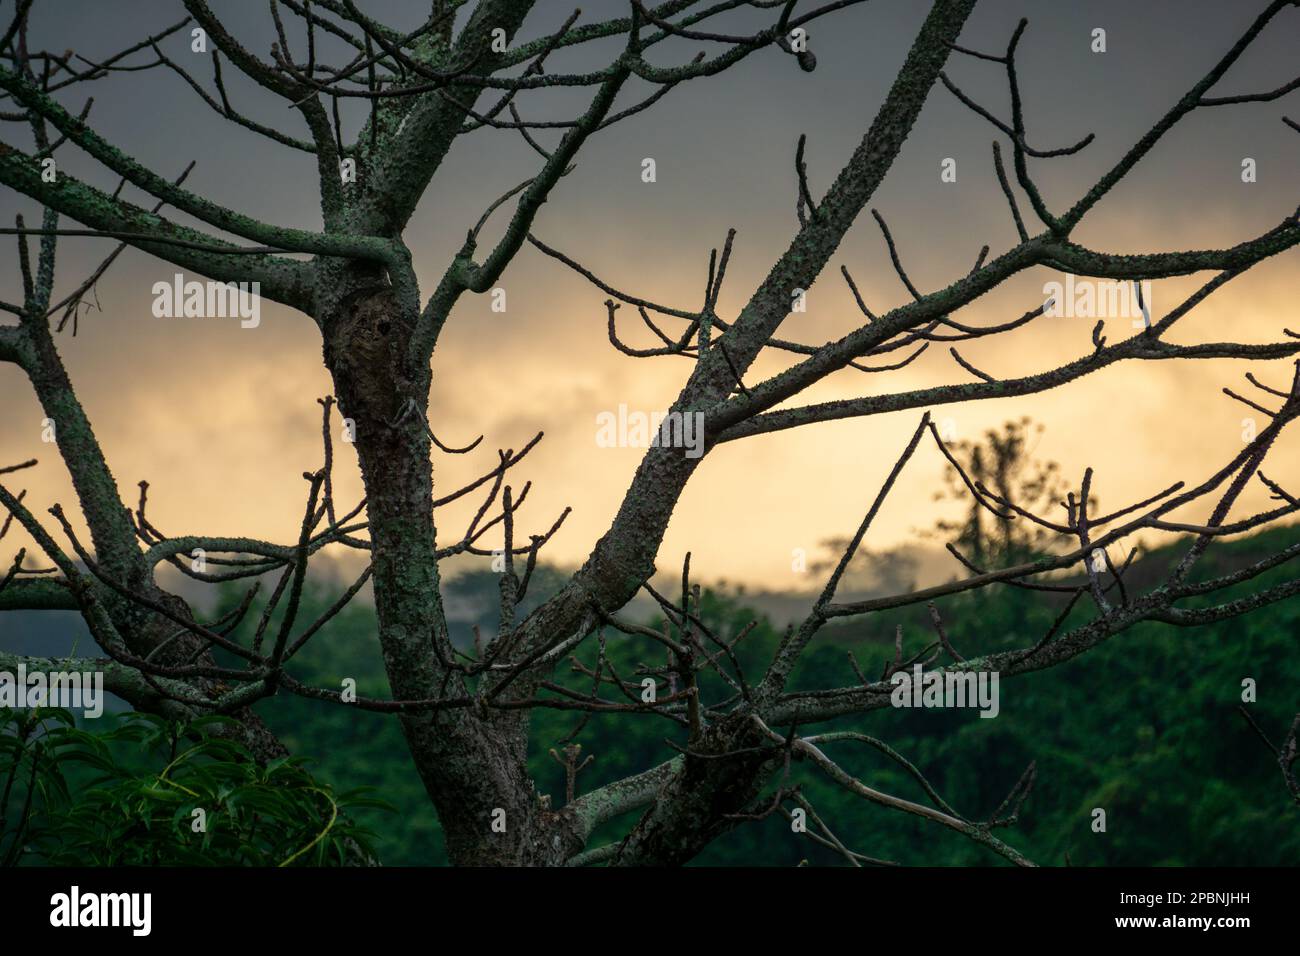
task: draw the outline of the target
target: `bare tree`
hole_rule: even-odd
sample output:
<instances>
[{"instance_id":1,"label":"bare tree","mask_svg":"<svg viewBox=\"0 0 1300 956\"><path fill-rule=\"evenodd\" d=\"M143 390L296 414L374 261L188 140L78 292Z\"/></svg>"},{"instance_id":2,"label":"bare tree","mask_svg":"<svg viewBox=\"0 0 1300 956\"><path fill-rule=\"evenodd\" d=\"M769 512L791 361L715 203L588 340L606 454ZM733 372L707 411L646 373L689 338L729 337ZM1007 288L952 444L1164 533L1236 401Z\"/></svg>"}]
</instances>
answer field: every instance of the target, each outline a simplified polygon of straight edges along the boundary
<instances>
[{"instance_id":1,"label":"bare tree","mask_svg":"<svg viewBox=\"0 0 1300 956\"><path fill-rule=\"evenodd\" d=\"M24 302L0 305L18 321L0 328L0 358L24 370L56 432L92 541L83 545L63 510L51 508L63 544L17 495L0 486L0 501L55 567L28 568L21 554L0 583L0 609L77 608L109 660L98 662L112 690L138 708L182 716L215 712L240 716L250 744L265 758L282 750L248 708L280 691L397 716L455 863L679 865L744 821L779 811L808 815L811 837L856 865L874 860L843 845L790 780L792 763L807 765L867 801L954 829L1016 864L1030 863L995 832L1015 820L1035 778L1032 765L991 819L975 820L952 808L902 755L862 732L807 733L821 721L886 707L904 648L876 681L859 671L842 687L794 691L788 682L823 625L991 586L1031 588L1069 599L1055 627L1021 649L963 659L932 606L936 641L928 659L955 673L1013 676L1061 664L1143 620L1185 626L1225 619L1296 594L1300 578L1219 604L1183 606L1290 561L1300 545L1223 576L1194 581L1195 564L1214 542L1300 511L1300 501L1260 471L1279 434L1300 412L1300 380L1257 385L1259 400L1237 396L1270 421L1229 463L1103 515L1092 513L1090 468L1056 514L1038 514L966 475L925 411L806 618L789 632L762 673L744 673L734 647L746 634L720 635L702 621L687 559L679 595L663 596L649 584L668 518L701 459L669 440L648 449L610 527L568 583L529 615L517 614L542 550L563 522L524 536L515 516L526 494L505 483L509 472L537 443L507 451L466 488L434 489L430 455L470 453L438 440L439 411L429 405L431 358L459 300L488 292L526 243L584 276L606 295L609 341L632 358L687 357L690 366L669 416L701 416L705 453L724 443L812 423L1048 391L1116 363L1208 358L1277 359L1300 353L1296 332L1273 344L1171 344L1166 335L1196 306L1256 264L1300 243L1299 211L1280 210L1278 226L1221 248L1116 255L1074 242L1075 228L1172 128L1193 112L1280 99L1300 83L1253 94L1215 95L1217 83L1291 2L1273 0L1182 98L1065 212L1048 208L1030 164L1084 150L1093 136L1065 148L1031 147L1016 62L1027 24L1021 20L1002 53L975 52L956 43L976 0L934 0L870 126L824 196L815 197L798 140L791 180L799 227L738 314L724 318L717 308L732 252L732 233L712 256L700 305L676 308L623 291L532 234L539 210L589 137L641 111L682 83L709 77L768 47L813 70L806 26L858 1L838 0L800 13L796 0L632 1L626 17L581 23L576 12L551 34L514 43L534 0L437 1L421 27L405 33L368 18L352 0L272 0L269 59L241 45L204 0L182 0L186 17L101 62L35 48L27 30L33 0L19 0L0 41L4 120L30 126L32 149L0 144L0 182L44 206L40 227L17 224ZM219 282L259 282L262 295L308 314L319 327L336 395L323 399L324 466L309 473L300 535L290 543L164 534L146 516L146 485L133 509L123 500L54 345L112 258L58 302L53 295L57 236L103 236ZM942 85L995 128L992 161L1020 241L1000 254L983 247L970 270L928 293L914 285L882 214L871 210L910 303L875 315L846 271L862 323L836 341L812 345L777 337L780 326L868 206L936 85ZM183 174L148 169L92 128L87 112L61 102L120 69L172 72L225 120L317 159L322 230L289 229L227 208L185 188ZM1070 545L1029 562L986 568L967 556L969 575L945 585L859 602L836 602L837 585L911 456L933 439L983 509L1045 530ZM993 326L959 322L955 313L1013 277L1037 266L1124 283L1211 272L1198 291L1135 334L1109 341L1100 322L1082 356L1059 367L996 377L963 359L957 345L1030 325L1047 305ZM539 156L538 171L485 210L431 292L419 288L403 230L457 138L484 127L525 138ZM568 801L557 809L538 795L527 771L529 713L543 707L667 722L681 742L677 758L591 792L578 793L579 750L563 750ZM316 632L369 581L373 583L382 652L394 699L357 699L296 680L290 666ZM456 554L491 554L482 538L494 528L505 536L498 635L467 653L452 641L439 592L439 562ZM279 575L250 644L230 638L256 592L224 620L206 623L154 578L164 562L209 583ZM954 384L812 404L785 404L846 367L870 376L905 366L938 342L961 368ZM368 554L366 570L321 619L304 623L297 614L310 558L330 546ZM1149 529L1189 534L1185 555L1155 588L1136 594L1110 555ZM826 751L861 742L899 762L929 794L924 805L880 791L847 773ZM235 108L222 77L233 68L302 115L307 139L264 125ZM157 202L148 210L63 173L43 177L43 160L72 145ZM335 406L353 423L366 498L349 508L333 499L331 421ZM951 59L1006 71L1009 113L975 102L943 71ZM525 120L527 94L556 86L588 91L587 107L569 122ZM603 651L607 629L660 650L668 663L627 679ZM623 48L599 70L551 73L552 54L617 36ZM212 44L210 81L162 52L165 38L183 32ZM484 500L463 535L436 535L436 510L476 491ZM654 596L671 626L658 631L618 616L643 587ZM767 12L768 25L747 36L712 32L711 20L739 8ZM1231 518L1234 503L1257 478L1280 504L1260 514ZM648 350L623 344L616 321L627 305L661 344ZM620 841L589 847L595 828L634 809L644 812ZM339 101L364 100L370 117L353 143L344 142ZM557 673L565 659L594 643L600 648L580 687ZM761 352L788 352L789 366L763 381L749 374ZM478 247L487 217L510 207L510 222L494 247ZM655 66L660 47L707 47L682 66ZM624 86L634 76L657 87L648 99L624 103ZM1093 608L1087 622L1065 629L1068 611L1084 598ZM200 547L218 570L196 572L181 558ZM346 63L325 63L324 37L351 50ZM701 691L706 671L729 689L714 700ZM1178 517L1200 503L1212 509L1201 523ZM193 228L166 218L165 207L203 224ZM240 666L218 666L213 648L235 656ZM668 693L643 694L645 678ZM27 239L40 240L33 267Z\"/></svg>"}]
</instances>

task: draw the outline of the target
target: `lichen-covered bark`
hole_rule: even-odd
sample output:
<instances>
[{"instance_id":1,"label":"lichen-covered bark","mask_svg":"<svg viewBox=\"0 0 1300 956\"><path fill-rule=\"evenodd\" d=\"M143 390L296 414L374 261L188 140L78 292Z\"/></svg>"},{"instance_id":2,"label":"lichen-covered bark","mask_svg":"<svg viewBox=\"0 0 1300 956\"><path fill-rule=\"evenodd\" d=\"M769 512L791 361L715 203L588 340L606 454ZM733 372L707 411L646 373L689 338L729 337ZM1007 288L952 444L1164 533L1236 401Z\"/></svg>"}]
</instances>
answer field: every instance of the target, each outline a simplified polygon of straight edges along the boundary
<instances>
[{"instance_id":1,"label":"lichen-covered bark","mask_svg":"<svg viewBox=\"0 0 1300 956\"><path fill-rule=\"evenodd\" d=\"M46 418L53 423L56 446L69 471L82 511L90 531L98 563L110 574L132 587L141 587L151 578L140 557L135 534L114 478L55 347L47 323L27 323L23 330L31 344L32 360L28 370L29 378Z\"/></svg>"},{"instance_id":2,"label":"lichen-covered bark","mask_svg":"<svg viewBox=\"0 0 1300 956\"><path fill-rule=\"evenodd\" d=\"M453 652L440 599L429 441L422 416L428 400L429 368L407 361L402 310L388 288L360 288L326 310L326 361L333 375L341 413L354 422L356 445L366 492L379 637L393 699L412 701L465 695L461 676L447 673ZM464 865L528 865L559 862L580 848L572 828L557 814L543 808L527 771L527 721L520 713L482 708L453 707L404 713L399 717L412 760L437 810L452 861ZM493 813L504 810L504 833L493 829Z\"/></svg>"},{"instance_id":3,"label":"lichen-covered bark","mask_svg":"<svg viewBox=\"0 0 1300 956\"><path fill-rule=\"evenodd\" d=\"M742 823L746 814L754 813L754 805L771 775L783 764L779 756L774 757L770 749L760 754L751 751L764 742L743 714L736 714L714 724L691 748L697 753L727 753L750 750L720 759L690 755L684 756L677 770L657 794L656 799L623 842L612 864L622 866L677 866L689 862L716 839Z\"/></svg>"}]
</instances>

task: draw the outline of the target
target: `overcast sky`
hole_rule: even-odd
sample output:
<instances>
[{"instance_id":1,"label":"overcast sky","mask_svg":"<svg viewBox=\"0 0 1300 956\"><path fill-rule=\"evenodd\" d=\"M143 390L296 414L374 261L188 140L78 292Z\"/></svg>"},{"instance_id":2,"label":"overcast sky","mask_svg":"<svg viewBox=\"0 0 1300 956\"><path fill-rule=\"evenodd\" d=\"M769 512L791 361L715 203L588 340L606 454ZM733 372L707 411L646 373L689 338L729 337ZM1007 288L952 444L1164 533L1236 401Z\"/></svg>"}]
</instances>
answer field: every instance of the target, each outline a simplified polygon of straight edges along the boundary
<instances>
[{"instance_id":1,"label":"overcast sky","mask_svg":"<svg viewBox=\"0 0 1300 956\"><path fill-rule=\"evenodd\" d=\"M919 0L874 0L815 23L809 32L819 68L808 75L777 49L755 54L727 73L680 86L649 110L594 137L538 217L533 231L624 291L683 308L699 307L710 249L738 230L719 314L732 318L795 233L794 144L804 132L812 190L824 192L870 123L929 5ZM152 521L167 533L242 534L291 541L302 516L303 470L320 466L317 398L331 392L317 329L307 317L268 303L256 330L227 319L155 319L152 286L178 270L129 250L99 285L98 304L59 345L127 501L141 478L151 481ZM534 481L521 530L543 531L566 504L575 508L550 557L578 563L609 524L642 452L596 446L596 416L603 411L667 408L690 370L681 358L638 360L616 353L605 339L605 294L528 247L502 277L508 310L494 314L487 296L462 299L436 352L430 420L441 440L457 445L487 435L477 454L434 462L436 486L447 491L496 463L495 447L519 447L541 429L548 435L517 476ZM962 45L1001 53L1020 16L1031 20L1019 57L1030 143L1041 148L1064 146L1093 131L1097 140L1078 156L1033 165L1049 205L1064 210L1226 51L1265 2L981 0L961 37ZM852 530L919 419L920 411L833 423L723 445L710 455L683 495L660 555L660 568L678 564L687 549L704 577L792 587L791 551ZM1046 395L934 409L964 438L1023 414L1047 426L1035 453L1061 462L1073 483L1091 465L1103 506L1122 506L1179 479L1200 480L1240 450L1246 409L1221 394L1248 370L1278 386L1289 382L1289 364L1218 361L1121 365ZM1076 240L1112 253L1229 246L1274 227L1300 202L1300 138L1279 117L1300 117L1300 92L1279 102L1203 109L1181 123L1079 227ZM319 228L313 162L221 120L172 74L124 73L95 83L92 122L106 138L166 176L197 160L188 188L267 221ZM914 283L930 292L965 274L986 242L996 256L1016 241L992 168L990 127L938 86L872 206L887 217ZM459 138L406 233L426 295L485 206L536 170L539 160L515 134L487 129ZM820 345L861 322L838 272L846 264L876 313L907 301L875 225L865 213L781 336ZM1297 327L1294 249L1236 280L1180 324L1172 341L1279 341L1282 326ZM100 59L185 15L179 4L157 0L69 0L39 5L32 45ZM0 465L39 456L40 468L7 478L38 509L75 500L61 463L41 438L41 412L21 371L0 364ZM1088 352L1093 319L1057 317L962 350L970 362L1001 378L1041 371ZM915 458L868 540L875 548L899 544L934 521L943 460L928 448ZM1215 92L1267 91L1295 78L1300 10L1285 10ZM801 396L800 403L971 380L940 348L904 370L870 377L845 370ZM1038 268L956 316L974 324L1008 320L1039 304L1053 272ZM1005 77L995 64L954 56L947 69L965 90L1005 117ZM212 0L247 46L266 57L274 34L264 4ZM301 136L301 117L226 70L233 102L262 121ZM59 290L71 289L108 249L102 240L66 240L60 245ZM520 98L528 119L572 115L582 93ZM400 28L418 24L426 3L365 2L365 11ZM528 18L523 40L557 28L573 7L547 0ZM607 43L553 60L552 69L598 67L618 50ZM111 189L116 180L68 147L59 168ZM1156 283L1153 310L1163 314L1204 277ZM1292 440L1274 451L1268 474L1300 486ZM341 501L362 494L354 460L344 452L334 480ZM0 186L0 218L39 218L31 203ZM12 244L0 270L0 299L22 299ZM682 63L706 44L685 41L652 49L654 62ZM624 14L624 2L584 2L581 23ZM477 503L440 518L440 537L457 538ZM166 48L209 82L203 63L179 35ZM788 363L777 354L760 359L746 380L757 381ZM757 26L773 15L720 20L718 30ZM644 158L656 159L657 182L640 181ZM943 160L956 160L956 183L939 181ZM1257 182L1242 182L1242 159L1255 159ZM1091 52L1094 29L1106 30L1106 53ZM4 139L27 148L13 123L2 125ZM653 344L628 322L625 335L636 345ZM78 112L85 89L63 101ZM637 85L619 106L646 95ZM1132 332L1110 321L1112 337Z\"/></svg>"}]
</instances>

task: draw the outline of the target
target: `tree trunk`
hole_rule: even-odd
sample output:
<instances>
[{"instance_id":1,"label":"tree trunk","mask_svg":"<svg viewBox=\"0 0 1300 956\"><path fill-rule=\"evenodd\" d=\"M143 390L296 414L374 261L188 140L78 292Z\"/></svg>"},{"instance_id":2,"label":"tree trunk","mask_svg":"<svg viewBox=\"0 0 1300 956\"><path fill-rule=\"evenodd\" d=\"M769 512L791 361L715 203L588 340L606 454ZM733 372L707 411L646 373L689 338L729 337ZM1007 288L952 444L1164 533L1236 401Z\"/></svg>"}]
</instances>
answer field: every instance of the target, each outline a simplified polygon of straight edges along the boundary
<instances>
[{"instance_id":1,"label":"tree trunk","mask_svg":"<svg viewBox=\"0 0 1300 956\"><path fill-rule=\"evenodd\" d=\"M430 443L424 417L431 382L428 368L411 367L405 347L409 325L387 287L358 291L342 301L328 328L325 351L343 417L350 419L366 492L379 637L393 700L473 697L474 687L458 672L447 673L454 658L439 591ZM541 865L560 862L580 848L560 816L543 806L527 771L527 717L521 713L470 706L450 706L401 714L400 721L411 756L439 816L452 862L458 865Z\"/></svg>"}]
</instances>

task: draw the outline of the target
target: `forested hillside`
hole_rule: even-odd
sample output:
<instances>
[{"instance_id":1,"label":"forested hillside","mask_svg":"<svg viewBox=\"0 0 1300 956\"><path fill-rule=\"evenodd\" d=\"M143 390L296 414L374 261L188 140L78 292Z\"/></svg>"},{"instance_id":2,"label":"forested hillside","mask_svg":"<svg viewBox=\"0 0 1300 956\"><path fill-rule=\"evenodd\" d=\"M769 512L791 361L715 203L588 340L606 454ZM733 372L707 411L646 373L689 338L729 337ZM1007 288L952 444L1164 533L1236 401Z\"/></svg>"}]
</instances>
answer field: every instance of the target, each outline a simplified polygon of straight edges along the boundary
<instances>
[{"instance_id":1,"label":"forested hillside","mask_svg":"<svg viewBox=\"0 0 1300 956\"><path fill-rule=\"evenodd\" d=\"M1044 865L1289 865L1300 861L1300 809L1291 800L1273 757L1238 712L1244 677L1258 683L1258 702L1246 705L1263 730L1279 743L1300 705L1300 603L1289 600L1220 625L1182 629L1152 624L1139 626L1063 667L1003 681L999 717L981 720L976 711L882 710L841 723L883 740L916 766L955 810L981 820L995 811L1031 761L1036 761L1037 783L1013 832L1018 848ZM396 722L383 717L287 698L265 713L295 752L316 756L321 776L341 787L373 784L399 812L373 814L382 859L389 864L422 864L441 860L442 846L418 779L410 772ZM811 803L845 844L899 864L996 864L1002 861L957 835L873 807L795 766L793 773ZM1025 644L1047 631L1059 611L1061 599L1030 592L1007 590L940 605L953 645L967 656ZM852 649L865 673L874 677L893 656L895 625L902 622L908 655L933 639L923 607L827 632L798 677L807 686L833 687L856 683L846 652ZM574 739L594 761L577 777L580 792L676 756L664 738L683 743L679 729L661 718L593 715ZM777 812L765 820L744 823L698 860L710 864L784 865L843 862L839 855L791 832L789 821ZM367 608L359 607L338 618L311 657L313 682L334 685L344 676L357 676L361 692L386 693ZM564 768L547 753L581 722L581 715L545 710L534 716L535 769L557 807L564 799ZM835 745L846 767L874 786L924 802L927 796L897 764L859 744ZM1284 546L1298 534L1290 528L1212 548L1200 573L1209 577ZM709 592L705 617L729 635L752 619L742 600L728 593ZM743 661L764 661L780 635L764 620L738 647ZM1154 551L1138 561L1128 575L1137 588L1179 552L1177 547ZM639 660L613 653L621 677L631 680ZM462 581L461 592L496 590L488 571L476 582ZM1092 809L1106 809L1107 832L1092 832ZM1296 573L1283 565L1268 584Z\"/></svg>"}]
</instances>

